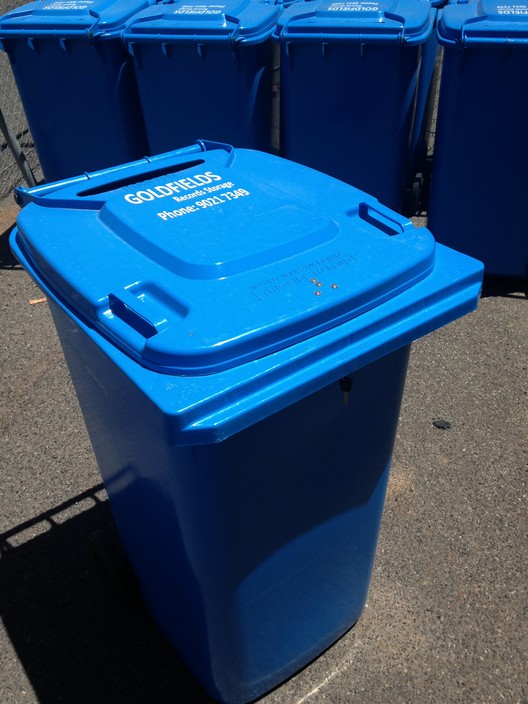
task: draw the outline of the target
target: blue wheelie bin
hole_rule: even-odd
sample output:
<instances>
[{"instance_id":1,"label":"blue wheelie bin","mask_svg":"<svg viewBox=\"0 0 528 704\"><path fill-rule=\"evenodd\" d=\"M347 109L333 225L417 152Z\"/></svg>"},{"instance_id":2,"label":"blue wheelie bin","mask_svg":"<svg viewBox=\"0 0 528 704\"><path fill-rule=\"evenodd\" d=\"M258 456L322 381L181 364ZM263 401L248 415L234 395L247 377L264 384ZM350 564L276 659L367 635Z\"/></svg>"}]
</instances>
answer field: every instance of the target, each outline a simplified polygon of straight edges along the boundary
<instances>
[{"instance_id":1,"label":"blue wheelie bin","mask_svg":"<svg viewBox=\"0 0 528 704\"><path fill-rule=\"evenodd\" d=\"M212 696L230 704L243 704L270 690L318 655L358 620L367 596L411 342L477 307L483 265L436 243L430 234L350 185L273 155L200 141L188 148L58 184L18 191L23 208L11 240L13 251L48 298L120 535L149 607L169 640Z\"/></svg>"},{"instance_id":2,"label":"blue wheelie bin","mask_svg":"<svg viewBox=\"0 0 528 704\"><path fill-rule=\"evenodd\" d=\"M182 0L170 0L137 14L127 25L124 36L133 59L151 153L156 154L193 141L203 133L211 138L232 143L240 147L269 151L271 144L272 78L272 46L270 37L281 9L281 5L257 0L228 0L223 4L190 4Z\"/></svg>"},{"instance_id":3,"label":"blue wheelie bin","mask_svg":"<svg viewBox=\"0 0 528 704\"><path fill-rule=\"evenodd\" d=\"M147 154L147 144L132 64L120 37L125 21L154 0L38 0L13 10L0 18L0 45L7 53L26 114L45 179L52 181L136 159Z\"/></svg>"},{"instance_id":4,"label":"blue wheelie bin","mask_svg":"<svg viewBox=\"0 0 528 704\"><path fill-rule=\"evenodd\" d=\"M504 3L491 0L449 3L442 11L438 24L438 37L444 53L429 209L429 226L439 241L483 260L487 274L526 278L528 274L528 233L524 206L528 189L528 142L524 137L528 116L528 8L525 2Z\"/></svg>"},{"instance_id":5,"label":"blue wheelie bin","mask_svg":"<svg viewBox=\"0 0 528 704\"><path fill-rule=\"evenodd\" d=\"M374 195L387 206L397 209L401 206L408 165L422 48L431 37L436 11L427 0L358 0L343 2L331 0L309 0L289 5L279 19L273 37L281 46L280 107L280 155L329 174Z\"/></svg>"}]
</instances>

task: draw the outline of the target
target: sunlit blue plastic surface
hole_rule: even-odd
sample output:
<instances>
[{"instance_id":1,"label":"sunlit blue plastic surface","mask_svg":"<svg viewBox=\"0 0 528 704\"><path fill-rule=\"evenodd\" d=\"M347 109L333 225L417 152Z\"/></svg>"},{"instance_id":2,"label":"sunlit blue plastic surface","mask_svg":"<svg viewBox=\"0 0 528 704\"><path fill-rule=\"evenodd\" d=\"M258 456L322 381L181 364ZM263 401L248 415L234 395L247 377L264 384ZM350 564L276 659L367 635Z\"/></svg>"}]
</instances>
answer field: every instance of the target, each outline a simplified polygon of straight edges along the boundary
<instances>
[{"instance_id":1,"label":"sunlit blue plastic surface","mask_svg":"<svg viewBox=\"0 0 528 704\"><path fill-rule=\"evenodd\" d=\"M163 418L118 366L83 326L52 306L53 313L106 486L117 525L148 604L160 627L196 676L214 697L229 704L248 702L280 683L322 652L357 621L365 604L375 551L409 350L405 347L356 373L348 407L336 382L218 444L183 447L168 442L159 429L172 423L170 417Z\"/></svg>"},{"instance_id":2,"label":"sunlit blue plastic surface","mask_svg":"<svg viewBox=\"0 0 528 704\"><path fill-rule=\"evenodd\" d=\"M201 150L199 145L192 149L147 162L124 171L28 192L32 201L20 215L20 228L29 229L36 210L40 211L38 233L32 227L31 254L54 288L108 337L143 364L160 371L188 374L202 374L233 367L286 347L362 314L429 275L435 263L435 242L426 229L418 230L406 219L390 211L366 194L314 171L270 155L220 147ZM99 255L96 268L93 262L94 247Z\"/></svg>"},{"instance_id":3,"label":"sunlit blue plastic surface","mask_svg":"<svg viewBox=\"0 0 528 704\"><path fill-rule=\"evenodd\" d=\"M19 193L24 207L10 241L14 252L48 298L121 538L153 615L185 662L214 697L229 704L243 704L270 690L322 652L358 620L367 595L411 341L476 308L483 268L474 260L439 245L427 233L350 186L275 157L220 145L197 144L166 156ZM221 315L235 338L244 319L252 328L257 310L248 305L246 276L252 277L275 340L284 339L272 349L260 348L265 330L253 337L251 357L241 359L235 347L216 356L216 370L150 368L131 346L91 314L99 285L153 272L161 291L180 251L185 252L196 228L206 252L231 252L233 239L239 244L242 260L260 248L262 265L236 266L219 289L202 288L207 278L184 279L185 305L205 306L200 324L186 331L205 340ZM157 198L167 183L197 190L198 175L210 172L246 189L252 193L164 221L171 236L149 227L169 197ZM142 334L157 324L114 306L113 314ZM298 321L276 329L277 318L305 303L304 333L297 340ZM343 290L352 313L344 318L333 317L340 305L328 305L326 298ZM166 274L147 255L163 246ZM315 327L312 302L329 317L326 325ZM368 293L369 305L354 309L356 292ZM173 300L158 291L155 297L171 312ZM387 286L386 272L398 272L397 286ZM314 236L333 221L332 237ZM356 260L346 259L347 242L356 247ZM279 226L283 207L289 239ZM144 214L130 220L127 208ZM266 259L268 251L280 252L273 261ZM86 258L85 242L90 243L92 257ZM329 255L332 242L340 257ZM178 276L167 287L177 290ZM204 198L195 194L186 205ZM256 224L247 203L253 203ZM181 300L175 310L185 313Z\"/></svg>"}]
</instances>

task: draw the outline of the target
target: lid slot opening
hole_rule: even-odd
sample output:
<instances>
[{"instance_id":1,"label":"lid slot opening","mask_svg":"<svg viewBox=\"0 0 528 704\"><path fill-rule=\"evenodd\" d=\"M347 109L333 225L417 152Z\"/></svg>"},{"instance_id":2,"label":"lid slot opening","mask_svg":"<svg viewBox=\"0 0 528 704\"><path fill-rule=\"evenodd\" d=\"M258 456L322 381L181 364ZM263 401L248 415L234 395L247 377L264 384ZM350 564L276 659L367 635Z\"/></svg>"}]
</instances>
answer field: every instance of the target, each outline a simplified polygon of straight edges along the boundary
<instances>
[{"instance_id":1,"label":"lid slot opening","mask_svg":"<svg viewBox=\"0 0 528 704\"><path fill-rule=\"evenodd\" d=\"M124 178L108 182L92 188L81 191L77 195L80 197L85 197L103 194L114 190L144 182L148 178L149 180L170 175L205 163L203 159L194 160L171 166L162 168L148 172L145 172Z\"/></svg>"}]
</instances>

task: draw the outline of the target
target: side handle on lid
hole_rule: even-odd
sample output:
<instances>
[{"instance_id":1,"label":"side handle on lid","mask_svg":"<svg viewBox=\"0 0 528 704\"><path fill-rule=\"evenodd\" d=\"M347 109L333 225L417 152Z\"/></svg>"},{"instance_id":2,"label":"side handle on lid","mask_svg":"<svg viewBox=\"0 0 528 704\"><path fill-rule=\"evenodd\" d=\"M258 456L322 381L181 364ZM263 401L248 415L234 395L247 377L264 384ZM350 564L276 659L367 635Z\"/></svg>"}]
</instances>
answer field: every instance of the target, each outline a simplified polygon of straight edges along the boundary
<instances>
[{"instance_id":1,"label":"side handle on lid","mask_svg":"<svg viewBox=\"0 0 528 704\"><path fill-rule=\"evenodd\" d=\"M114 294L109 294L108 298L109 308L105 315L106 321L111 320L113 316L128 326L131 330L142 338L148 339L157 333L156 325L135 310Z\"/></svg>"},{"instance_id":2,"label":"side handle on lid","mask_svg":"<svg viewBox=\"0 0 528 704\"><path fill-rule=\"evenodd\" d=\"M122 347L136 355L144 358L147 341L179 322L187 316L189 311L187 305L173 294L152 281L139 281L125 287L119 291L110 293L100 300L100 304L96 310L96 316L102 328Z\"/></svg>"},{"instance_id":3,"label":"side handle on lid","mask_svg":"<svg viewBox=\"0 0 528 704\"><path fill-rule=\"evenodd\" d=\"M138 310L139 305L134 305L134 300L132 296L126 301L120 296L110 293L108 297L108 308L99 310L98 316L103 326L120 344L134 353L141 356L147 341L164 329L168 321L164 315L152 315L153 311L148 309L144 313Z\"/></svg>"},{"instance_id":4,"label":"side handle on lid","mask_svg":"<svg viewBox=\"0 0 528 704\"><path fill-rule=\"evenodd\" d=\"M358 214L361 219L390 236L398 235L415 229L414 225L411 221L388 208L380 203L376 203L375 206L370 203L363 202L359 204Z\"/></svg>"}]
</instances>

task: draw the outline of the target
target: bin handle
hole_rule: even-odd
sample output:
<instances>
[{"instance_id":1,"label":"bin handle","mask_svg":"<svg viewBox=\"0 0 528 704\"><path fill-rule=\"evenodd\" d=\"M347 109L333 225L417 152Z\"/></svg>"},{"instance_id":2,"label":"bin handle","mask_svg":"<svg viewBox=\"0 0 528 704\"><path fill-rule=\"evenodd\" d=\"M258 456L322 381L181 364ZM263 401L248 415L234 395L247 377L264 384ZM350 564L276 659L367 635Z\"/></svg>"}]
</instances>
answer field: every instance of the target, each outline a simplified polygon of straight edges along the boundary
<instances>
[{"instance_id":1,"label":"bin handle","mask_svg":"<svg viewBox=\"0 0 528 704\"><path fill-rule=\"evenodd\" d=\"M123 300L120 296L110 293L108 297L108 306L101 307L98 312L98 317L102 326L120 345L141 356L144 350L147 341L167 326L167 320L163 315L157 322L153 322L145 315L134 309L130 303Z\"/></svg>"},{"instance_id":2,"label":"bin handle","mask_svg":"<svg viewBox=\"0 0 528 704\"><path fill-rule=\"evenodd\" d=\"M357 211L360 218L366 222L390 236L402 234L408 231L414 231L415 227L413 223L403 216L401 216L380 203L376 203L375 207L371 203L361 202Z\"/></svg>"},{"instance_id":3,"label":"bin handle","mask_svg":"<svg viewBox=\"0 0 528 704\"><path fill-rule=\"evenodd\" d=\"M97 210L102 208L105 202L104 198L98 197L128 182L143 181L164 170L171 172L186 168L185 160L192 155L214 150L222 150L227 152L225 166L230 167L234 158L234 148L229 144L207 140L197 140L194 144L162 154L144 158L114 167L84 174L52 183L44 184L31 188L20 186L15 189L15 201L22 207L32 202L44 207L53 207Z\"/></svg>"}]
</instances>

